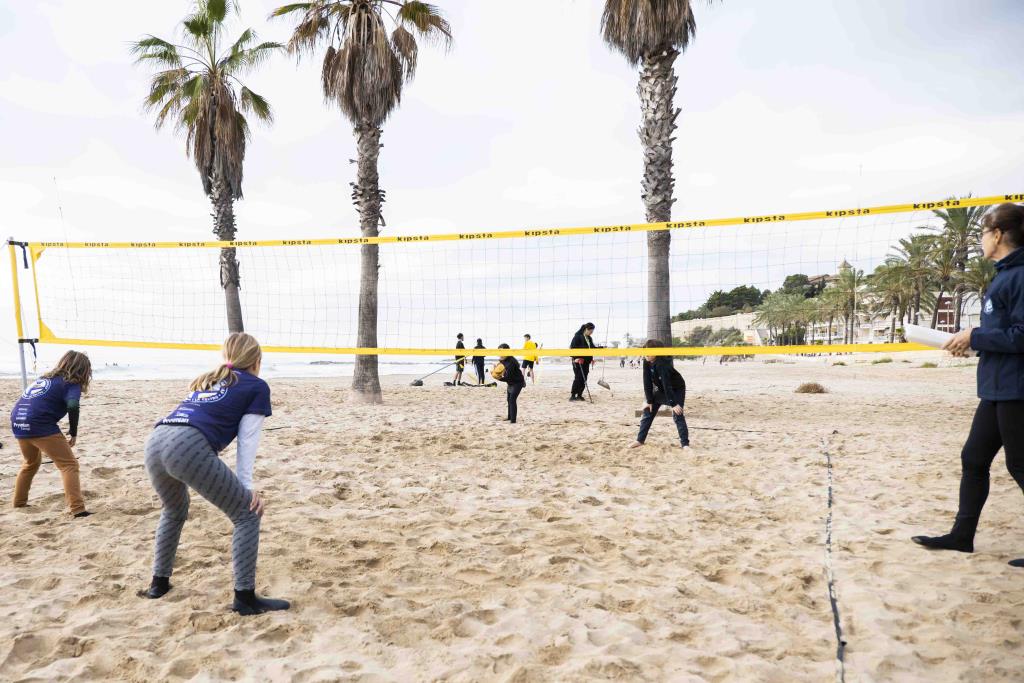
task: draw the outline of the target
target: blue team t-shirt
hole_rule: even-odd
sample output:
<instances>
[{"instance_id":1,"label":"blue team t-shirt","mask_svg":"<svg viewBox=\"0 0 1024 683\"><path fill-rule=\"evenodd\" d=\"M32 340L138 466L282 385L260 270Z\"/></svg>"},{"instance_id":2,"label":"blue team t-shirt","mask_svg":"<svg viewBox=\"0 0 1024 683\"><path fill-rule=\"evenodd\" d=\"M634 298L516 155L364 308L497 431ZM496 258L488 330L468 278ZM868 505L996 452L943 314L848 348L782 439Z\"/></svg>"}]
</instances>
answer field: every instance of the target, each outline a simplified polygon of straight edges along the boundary
<instances>
[{"instance_id":1,"label":"blue team t-shirt","mask_svg":"<svg viewBox=\"0 0 1024 683\"><path fill-rule=\"evenodd\" d=\"M15 437L19 439L46 437L62 433L57 423L67 415L69 402L73 407L77 405L81 396L81 386L77 384L68 384L60 376L51 378L40 377L28 387L13 408L11 415L12 430Z\"/></svg>"},{"instance_id":2,"label":"blue team t-shirt","mask_svg":"<svg viewBox=\"0 0 1024 683\"><path fill-rule=\"evenodd\" d=\"M249 414L268 416L272 415L269 385L263 380L249 373L235 370L237 382L229 386L223 383L208 390L192 392L172 413L160 421L157 425L182 425L194 427L202 433L215 451L220 452L237 437L239 424L243 416Z\"/></svg>"}]
</instances>

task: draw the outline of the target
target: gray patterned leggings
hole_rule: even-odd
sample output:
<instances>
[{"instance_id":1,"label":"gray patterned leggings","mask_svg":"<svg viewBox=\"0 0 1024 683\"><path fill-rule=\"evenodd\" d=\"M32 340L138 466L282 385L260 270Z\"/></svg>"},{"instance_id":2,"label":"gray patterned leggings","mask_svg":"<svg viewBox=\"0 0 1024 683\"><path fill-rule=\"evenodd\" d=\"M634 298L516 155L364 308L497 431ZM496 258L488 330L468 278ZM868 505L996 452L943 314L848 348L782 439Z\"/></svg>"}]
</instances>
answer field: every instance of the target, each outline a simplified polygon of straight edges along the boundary
<instances>
[{"instance_id":1,"label":"gray patterned leggings","mask_svg":"<svg viewBox=\"0 0 1024 683\"><path fill-rule=\"evenodd\" d=\"M193 427L160 425L151 434L145 446L145 465L151 481L163 505L155 540L153 576L170 577L182 529L187 517L190 499L188 488L192 488L222 511L234 524L232 549L235 590L254 590L259 540L260 517L249 510L251 495L213 450L202 433Z\"/></svg>"}]
</instances>

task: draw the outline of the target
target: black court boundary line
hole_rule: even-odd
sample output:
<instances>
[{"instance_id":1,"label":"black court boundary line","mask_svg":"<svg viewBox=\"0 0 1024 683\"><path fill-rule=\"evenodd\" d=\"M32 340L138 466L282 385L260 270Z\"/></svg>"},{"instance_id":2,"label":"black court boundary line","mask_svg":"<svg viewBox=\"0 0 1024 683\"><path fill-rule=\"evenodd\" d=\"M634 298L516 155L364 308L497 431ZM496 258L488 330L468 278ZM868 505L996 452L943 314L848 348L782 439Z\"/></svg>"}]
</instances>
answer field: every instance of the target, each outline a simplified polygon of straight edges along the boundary
<instances>
[{"instance_id":1,"label":"black court boundary line","mask_svg":"<svg viewBox=\"0 0 1024 683\"><path fill-rule=\"evenodd\" d=\"M827 476L827 511L825 527L825 572L837 644L836 655L836 680L840 683L845 683L845 654L846 642L843 635L837 597L832 559L833 504L834 500L833 487L833 466L827 440L822 438L822 453L825 457Z\"/></svg>"}]
</instances>

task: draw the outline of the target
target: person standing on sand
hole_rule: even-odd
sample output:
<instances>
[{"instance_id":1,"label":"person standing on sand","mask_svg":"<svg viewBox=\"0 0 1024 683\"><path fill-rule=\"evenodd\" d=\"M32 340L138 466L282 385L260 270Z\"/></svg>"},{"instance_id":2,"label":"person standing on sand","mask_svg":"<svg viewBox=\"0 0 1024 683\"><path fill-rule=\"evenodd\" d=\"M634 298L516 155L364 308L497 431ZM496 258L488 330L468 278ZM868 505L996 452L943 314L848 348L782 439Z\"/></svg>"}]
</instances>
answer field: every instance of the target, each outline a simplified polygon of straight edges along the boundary
<instances>
[{"instance_id":1,"label":"person standing on sand","mask_svg":"<svg viewBox=\"0 0 1024 683\"><path fill-rule=\"evenodd\" d=\"M534 367L539 358L535 355L524 355L522 363L522 368L525 372L527 376L531 379L531 383L535 383ZM532 339L530 334L525 334L523 348L529 350L537 348L537 344Z\"/></svg>"},{"instance_id":2,"label":"person standing on sand","mask_svg":"<svg viewBox=\"0 0 1024 683\"><path fill-rule=\"evenodd\" d=\"M478 384L482 386L485 382L485 357L481 355L476 355L472 357L478 379ZM475 349L481 349L485 348L481 338L477 338Z\"/></svg>"},{"instance_id":3,"label":"person standing on sand","mask_svg":"<svg viewBox=\"0 0 1024 683\"><path fill-rule=\"evenodd\" d=\"M571 390L570 401L584 401L583 392L587 387L587 380L593 360L593 356L571 357L574 375L574 379ZM591 321L581 326L574 336L570 344L570 349L588 349L601 348L593 343L592 335L596 327Z\"/></svg>"},{"instance_id":4,"label":"person standing on sand","mask_svg":"<svg viewBox=\"0 0 1024 683\"><path fill-rule=\"evenodd\" d=\"M455 355L455 375L453 381L453 386L460 386L462 379L462 377L465 367L466 356ZM464 336L461 332L457 334L457 340L456 349L465 349L464 341Z\"/></svg>"},{"instance_id":5,"label":"person standing on sand","mask_svg":"<svg viewBox=\"0 0 1024 683\"><path fill-rule=\"evenodd\" d=\"M961 453L962 472L959 491L959 506L951 532L942 536L913 536L912 541L930 549L949 550L971 553L981 512L988 496L991 464L1000 448L1004 450L1007 470L1024 491L1024 247L1024 207L1006 202L989 211L982 220L981 246L984 257L995 262L996 274L984 295L980 326L956 333L943 347L955 356L968 356L971 351L978 351L977 390L979 401L966 442ZM1009 562L1014 567L1024 567L1024 558Z\"/></svg>"},{"instance_id":6,"label":"person standing on sand","mask_svg":"<svg viewBox=\"0 0 1024 683\"><path fill-rule=\"evenodd\" d=\"M501 356L498 363L492 371L492 375L496 380L507 383L507 397L508 411L505 420L514 425L517 421L517 400L520 394L525 387L525 379L517 361L513 356ZM509 344L499 344L499 349L510 349Z\"/></svg>"},{"instance_id":7,"label":"person standing on sand","mask_svg":"<svg viewBox=\"0 0 1024 683\"><path fill-rule=\"evenodd\" d=\"M643 382L646 404L643 411L638 436L630 448L638 448L644 445L652 423L662 405L670 405L682 448L689 447L688 428L684 414L686 386L681 374L674 368L672 358L668 356L645 356L643 363ZM664 346L660 340L650 339L645 344L645 348L656 348Z\"/></svg>"},{"instance_id":8,"label":"person standing on sand","mask_svg":"<svg viewBox=\"0 0 1024 683\"><path fill-rule=\"evenodd\" d=\"M246 333L233 333L223 342L223 362L217 369L197 377L190 386L190 394L175 410L156 425L145 446L145 465L152 484L163 505L155 539L152 583L144 596L159 599L171 589L170 578L181 533L188 514L190 487L220 509L234 524L232 547L234 585L233 611L245 616L290 608L288 601L257 597L255 593L255 578L260 526L265 504L263 496L253 485L253 467L264 419L272 414L269 385L258 377L261 368L262 352L257 340ZM238 437L235 473L221 461L218 454Z\"/></svg>"},{"instance_id":9,"label":"person standing on sand","mask_svg":"<svg viewBox=\"0 0 1024 683\"><path fill-rule=\"evenodd\" d=\"M31 484L41 464L43 454L48 455L60 472L68 509L74 518L83 518L93 514L86 510L80 484L79 465L71 448L76 445L80 411L80 398L87 391L92 377L91 361L86 354L75 351L67 351L51 371L44 374L26 389L13 408L11 415L12 432L18 443L23 459L22 466L16 478L12 504L14 508L26 507ZM58 423L67 414L69 421L68 437L64 438Z\"/></svg>"}]
</instances>

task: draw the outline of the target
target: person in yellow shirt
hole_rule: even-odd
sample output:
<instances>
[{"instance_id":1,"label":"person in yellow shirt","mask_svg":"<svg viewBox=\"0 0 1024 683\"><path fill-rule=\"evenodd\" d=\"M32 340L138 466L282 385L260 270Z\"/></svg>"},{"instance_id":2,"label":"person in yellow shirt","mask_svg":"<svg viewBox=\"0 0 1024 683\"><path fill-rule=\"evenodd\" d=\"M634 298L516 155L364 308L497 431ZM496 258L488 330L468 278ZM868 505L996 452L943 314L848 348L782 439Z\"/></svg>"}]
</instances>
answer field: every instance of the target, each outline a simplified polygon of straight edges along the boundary
<instances>
[{"instance_id":1,"label":"person in yellow shirt","mask_svg":"<svg viewBox=\"0 0 1024 683\"><path fill-rule=\"evenodd\" d=\"M538 362L538 356L525 354L522 363L522 368L530 379L532 383L535 383L534 367L536 362ZM531 334L525 334L523 348L528 350L538 348L537 342L532 341Z\"/></svg>"}]
</instances>

